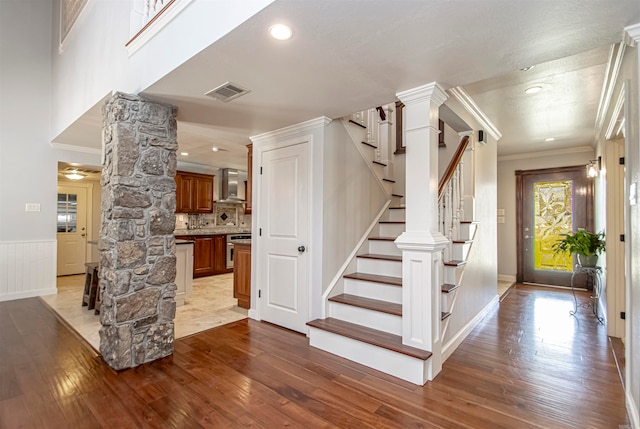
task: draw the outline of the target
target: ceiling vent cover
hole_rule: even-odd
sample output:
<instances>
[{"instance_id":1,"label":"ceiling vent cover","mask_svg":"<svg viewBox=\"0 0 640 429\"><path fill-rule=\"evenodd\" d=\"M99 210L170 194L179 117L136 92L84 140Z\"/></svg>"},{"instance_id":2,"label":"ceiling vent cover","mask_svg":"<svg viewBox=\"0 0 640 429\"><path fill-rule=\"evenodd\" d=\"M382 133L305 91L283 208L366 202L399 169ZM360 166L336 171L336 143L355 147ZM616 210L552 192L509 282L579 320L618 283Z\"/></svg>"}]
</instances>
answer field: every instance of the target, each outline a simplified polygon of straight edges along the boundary
<instances>
[{"instance_id":1,"label":"ceiling vent cover","mask_svg":"<svg viewBox=\"0 0 640 429\"><path fill-rule=\"evenodd\" d=\"M227 102L246 94L251 91L238 85L232 82L227 82L204 94L207 96L209 96L224 102Z\"/></svg>"}]
</instances>

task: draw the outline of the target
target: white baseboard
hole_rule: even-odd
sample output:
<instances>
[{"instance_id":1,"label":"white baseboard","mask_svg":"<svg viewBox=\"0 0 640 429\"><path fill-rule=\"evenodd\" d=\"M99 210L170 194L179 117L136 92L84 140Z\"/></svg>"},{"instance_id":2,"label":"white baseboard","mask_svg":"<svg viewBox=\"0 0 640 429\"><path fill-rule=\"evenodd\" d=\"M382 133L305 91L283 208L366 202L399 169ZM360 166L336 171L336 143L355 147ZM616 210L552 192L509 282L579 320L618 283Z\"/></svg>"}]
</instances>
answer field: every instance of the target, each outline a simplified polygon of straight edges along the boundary
<instances>
[{"instance_id":1,"label":"white baseboard","mask_svg":"<svg viewBox=\"0 0 640 429\"><path fill-rule=\"evenodd\" d=\"M248 313L248 317L254 320L260 321L261 320L258 313L255 309L249 309Z\"/></svg>"},{"instance_id":2,"label":"white baseboard","mask_svg":"<svg viewBox=\"0 0 640 429\"><path fill-rule=\"evenodd\" d=\"M442 355L442 361L445 362L471 332L480 322L487 315L493 310L495 306L499 304L499 297L496 295L484 308L480 310L476 316L454 335L452 339L443 346Z\"/></svg>"},{"instance_id":3,"label":"white baseboard","mask_svg":"<svg viewBox=\"0 0 640 429\"><path fill-rule=\"evenodd\" d=\"M0 295L0 302L34 297L48 295L57 294L57 288L53 288L43 289L30 290L21 292L17 292Z\"/></svg>"},{"instance_id":4,"label":"white baseboard","mask_svg":"<svg viewBox=\"0 0 640 429\"><path fill-rule=\"evenodd\" d=\"M516 283L516 276L510 275L508 275L498 274L498 281Z\"/></svg>"},{"instance_id":5,"label":"white baseboard","mask_svg":"<svg viewBox=\"0 0 640 429\"><path fill-rule=\"evenodd\" d=\"M631 425L631 429L640 429L640 417L638 407L630 393L628 387L625 391L626 401L626 406L630 421Z\"/></svg>"}]
</instances>

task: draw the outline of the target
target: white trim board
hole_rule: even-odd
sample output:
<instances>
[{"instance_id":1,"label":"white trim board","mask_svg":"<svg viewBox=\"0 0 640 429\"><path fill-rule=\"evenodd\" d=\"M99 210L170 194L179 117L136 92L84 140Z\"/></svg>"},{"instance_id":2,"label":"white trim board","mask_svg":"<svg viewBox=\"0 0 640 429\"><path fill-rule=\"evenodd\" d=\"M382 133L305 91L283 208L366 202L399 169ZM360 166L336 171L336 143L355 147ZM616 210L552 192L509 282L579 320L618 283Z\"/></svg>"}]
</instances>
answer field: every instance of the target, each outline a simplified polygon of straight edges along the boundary
<instances>
[{"instance_id":1,"label":"white trim board","mask_svg":"<svg viewBox=\"0 0 640 429\"><path fill-rule=\"evenodd\" d=\"M510 155L506 155L498 156L497 159L498 162L505 161L525 159L535 158L539 158L559 155L579 153L588 152L593 152L594 148L591 146L577 146L575 147L544 151L531 152L514 154Z\"/></svg>"},{"instance_id":2,"label":"white trim board","mask_svg":"<svg viewBox=\"0 0 640 429\"><path fill-rule=\"evenodd\" d=\"M455 88L450 88L448 91L454 98L458 100L461 104L478 122L497 142L502 136L502 134L489 118L480 108L472 98L462 87L457 87Z\"/></svg>"},{"instance_id":3,"label":"white trim board","mask_svg":"<svg viewBox=\"0 0 640 429\"><path fill-rule=\"evenodd\" d=\"M516 283L516 276L510 275L508 275L498 274L498 281L509 282Z\"/></svg>"},{"instance_id":4,"label":"white trim board","mask_svg":"<svg viewBox=\"0 0 640 429\"><path fill-rule=\"evenodd\" d=\"M477 315L455 334L452 339L445 344L442 349L442 362L446 361L480 322L492 311L495 310L499 303L499 298L496 294L485 307L479 311Z\"/></svg>"},{"instance_id":5,"label":"white trim board","mask_svg":"<svg viewBox=\"0 0 640 429\"><path fill-rule=\"evenodd\" d=\"M632 396L628 388L625 390L626 406L628 414L632 429L640 429L640 417L637 405L636 405Z\"/></svg>"}]
</instances>

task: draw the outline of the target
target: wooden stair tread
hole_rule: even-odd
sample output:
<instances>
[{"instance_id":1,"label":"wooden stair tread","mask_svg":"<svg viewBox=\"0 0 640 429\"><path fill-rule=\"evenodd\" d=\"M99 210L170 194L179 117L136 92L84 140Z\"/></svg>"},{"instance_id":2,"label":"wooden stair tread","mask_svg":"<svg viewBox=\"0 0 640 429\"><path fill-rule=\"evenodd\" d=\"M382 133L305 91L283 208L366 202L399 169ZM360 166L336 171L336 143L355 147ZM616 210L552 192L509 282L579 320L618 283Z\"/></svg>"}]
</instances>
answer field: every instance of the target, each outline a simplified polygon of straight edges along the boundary
<instances>
[{"instance_id":1,"label":"wooden stair tread","mask_svg":"<svg viewBox=\"0 0 640 429\"><path fill-rule=\"evenodd\" d=\"M391 179L383 178L382 180L386 182L392 183L396 183L396 181Z\"/></svg>"},{"instance_id":2,"label":"wooden stair tread","mask_svg":"<svg viewBox=\"0 0 640 429\"><path fill-rule=\"evenodd\" d=\"M402 305L395 303L373 299L360 297L355 295L346 294L342 294L329 298L329 301L335 302L385 313L398 316L402 316Z\"/></svg>"},{"instance_id":3,"label":"wooden stair tread","mask_svg":"<svg viewBox=\"0 0 640 429\"><path fill-rule=\"evenodd\" d=\"M388 207L388 209L393 210L406 210L406 207Z\"/></svg>"},{"instance_id":4,"label":"wooden stair tread","mask_svg":"<svg viewBox=\"0 0 640 429\"><path fill-rule=\"evenodd\" d=\"M461 221L458 223L463 224L477 224L480 222L474 221Z\"/></svg>"},{"instance_id":5,"label":"wooden stair tread","mask_svg":"<svg viewBox=\"0 0 640 429\"><path fill-rule=\"evenodd\" d=\"M384 224L406 224L406 222L404 221L388 221L384 220L386 221L380 221L377 223Z\"/></svg>"},{"instance_id":6,"label":"wooden stair tread","mask_svg":"<svg viewBox=\"0 0 640 429\"><path fill-rule=\"evenodd\" d=\"M444 293L450 293L452 292L460 286L456 284L450 284L446 283L441 286L441 291Z\"/></svg>"},{"instance_id":7,"label":"wooden stair tread","mask_svg":"<svg viewBox=\"0 0 640 429\"><path fill-rule=\"evenodd\" d=\"M364 273L360 273L356 272L356 273L347 274L343 276L345 278L357 280L367 281L377 283L387 284L395 286L402 286L402 278L398 277L386 276Z\"/></svg>"},{"instance_id":8,"label":"wooden stair tread","mask_svg":"<svg viewBox=\"0 0 640 429\"><path fill-rule=\"evenodd\" d=\"M402 262L402 256L393 255L375 254L362 254L364 255L359 255L356 257L361 258L371 259L384 260Z\"/></svg>"},{"instance_id":9,"label":"wooden stair tread","mask_svg":"<svg viewBox=\"0 0 640 429\"><path fill-rule=\"evenodd\" d=\"M372 148L377 149L377 146L376 146L372 144L367 142L361 141L361 143Z\"/></svg>"},{"instance_id":10,"label":"wooden stair tread","mask_svg":"<svg viewBox=\"0 0 640 429\"><path fill-rule=\"evenodd\" d=\"M466 264L466 261L456 260L445 261L444 264L446 266L461 266Z\"/></svg>"},{"instance_id":11,"label":"wooden stair tread","mask_svg":"<svg viewBox=\"0 0 640 429\"><path fill-rule=\"evenodd\" d=\"M388 165L386 164L375 160L371 162L375 163L373 164L381 165L381 166L385 167Z\"/></svg>"},{"instance_id":12,"label":"wooden stair tread","mask_svg":"<svg viewBox=\"0 0 640 429\"><path fill-rule=\"evenodd\" d=\"M404 196L399 194L392 193L393 198L394 197L397 197L404 198Z\"/></svg>"},{"instance_id":13,"label":"wooden stair tread","mask_svg":"<svg viewBox=\"0 0 640 429\"><path fill-rule=\"evenodd\" d=\"M396 237L370 237L369 240L386 241L394 241L398 238Z\"/></svg>"},{"instance_id":14,"label":"wooden stair tread","mask_svg":"<svg viewBox=\"0 0 640 429\"><path fill-rule=\"evenodd\" d=\"M349 123L351 123L360 127L364 129L366 129L366 126L357 122L353 121L354 120L349 120Z\"/></svg>"},{"instance_id":15,"label":"wooden stair tread","mask_svg":"<svg viewBox=\"0 0 640 429\"><path fill-rule=\"evenodd\" d=\"M308 322L307 325L311 327L323 330L349 338L400 353L418 359L425 360L431 357L432 353L428 351L422 350L402 344L402 337L359 325L332 318L318 319Z\"/></svg>"},{"instance_id":16,"label":"wooden stair tread","mask_svg":"<svg viewBox=\"0 0 640 429\"><path fill-rule=\"evenodd\" d=\"M441 321L442 321L449 317L450 315L451 317L451 313L449 312L441 312Z\"/></svg>"},{"instance_id":17,"label":"wooden stair tread","mask_svg":"<svg viewBox=\"0 0 640 429\"><path fill-rule=\"evenodd\" d=\"M470 240L452 240L452 243L457 244L466 244L473 243L473 240L469 239Z\"/></svg>"}]
</instances>

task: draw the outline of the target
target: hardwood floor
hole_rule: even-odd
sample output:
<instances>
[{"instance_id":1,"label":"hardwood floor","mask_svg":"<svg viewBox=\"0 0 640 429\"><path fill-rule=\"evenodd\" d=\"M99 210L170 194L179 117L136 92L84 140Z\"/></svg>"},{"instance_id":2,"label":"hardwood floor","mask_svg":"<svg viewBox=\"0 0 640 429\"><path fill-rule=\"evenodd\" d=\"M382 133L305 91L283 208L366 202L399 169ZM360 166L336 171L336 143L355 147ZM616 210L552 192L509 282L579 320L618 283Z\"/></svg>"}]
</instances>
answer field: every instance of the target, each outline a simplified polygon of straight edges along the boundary
<instances>
[{"instance_id":1,"label":"hardwood floor","mask_svg":"<svg viewBox=\"0 0 640 429\"><path fill-rule=\"evenodd\" d=\"M623 392L604 327L598 326L588 311L581 311L576 319L567 315L573 304L570 293L517 285L500 305L500 309L487 317L445 364L437 379L420 388L308 346L307 338L265 323L243 320L177 340L173 357L119 373L112 371L79 342L37 298L0 303L0 428L271 428L282 427L319 428L506 428L628 428Z\"/></svg>"}]
</instances>

